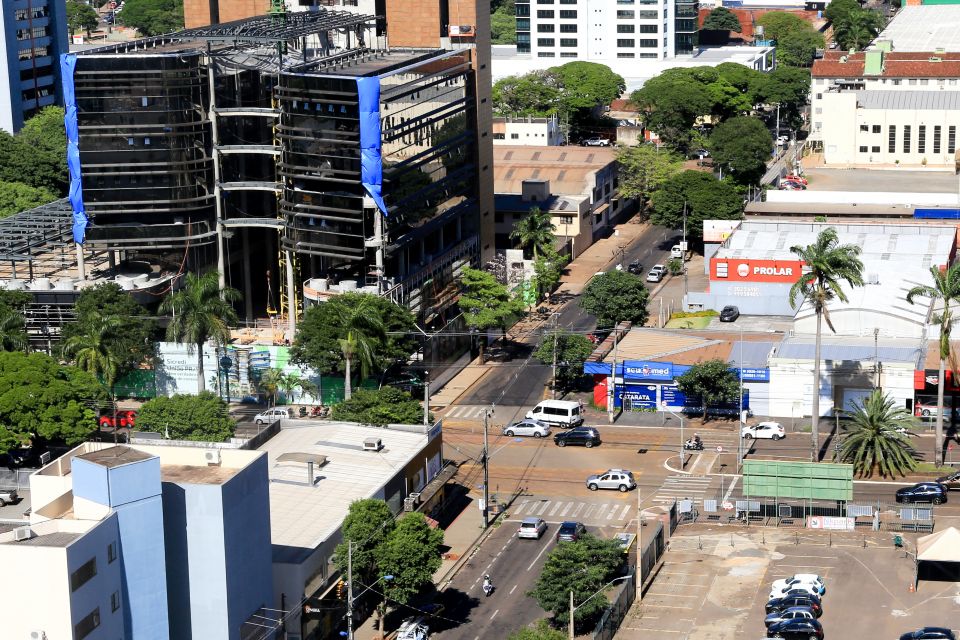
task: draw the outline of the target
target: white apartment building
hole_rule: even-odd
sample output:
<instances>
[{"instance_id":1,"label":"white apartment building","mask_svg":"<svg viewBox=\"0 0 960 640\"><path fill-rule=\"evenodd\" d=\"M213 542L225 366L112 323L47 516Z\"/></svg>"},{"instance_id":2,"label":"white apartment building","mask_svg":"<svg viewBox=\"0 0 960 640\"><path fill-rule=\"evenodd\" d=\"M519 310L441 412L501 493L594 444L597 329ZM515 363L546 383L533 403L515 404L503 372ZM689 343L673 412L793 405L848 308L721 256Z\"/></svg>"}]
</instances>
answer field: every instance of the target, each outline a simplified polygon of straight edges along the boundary
<instances>
[{"instance_id":1,"label":"white apartment building","mask_svg":"<svg viewBox=\"0 0 960 640\"><path fill-rule=\"evenodd\" d=\"M565 139L557 116L547 118L539 117L494 117L492 123L493 145L554 146L562 145Z\"/></svg>"}]
</instances>

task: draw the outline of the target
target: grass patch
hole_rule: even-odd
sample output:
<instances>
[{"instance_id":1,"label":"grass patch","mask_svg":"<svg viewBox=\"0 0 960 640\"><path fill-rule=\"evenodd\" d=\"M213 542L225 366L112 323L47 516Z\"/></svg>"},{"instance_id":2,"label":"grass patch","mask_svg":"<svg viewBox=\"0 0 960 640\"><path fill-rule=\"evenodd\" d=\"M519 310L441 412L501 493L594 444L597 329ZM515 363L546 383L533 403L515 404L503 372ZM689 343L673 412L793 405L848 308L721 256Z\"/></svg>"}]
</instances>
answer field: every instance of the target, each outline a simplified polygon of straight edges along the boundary
<instances>
[{"instance_id":1,"label":"grass patch","mask_svg":"<svg viewBox=\"0 0 960 640\"><path fill-rule=\"evenodd\" d=\"M667 322L666 328L677 329L703 329L709 326L712 316L702 316L700 317L692 317L674 318Z\"/></svg>"},{"instance_id":2,"label":"grass patch","mask_svg":"<svg viewBox=\"0 0 960 640\"><path fill-rule=\"evenodd\" d=\"M934 463L926 462L920 462L914 471L916 473L925 473L942 475L946 475L955 471L954 467L947 466L937 467Z\"/></svg>"}]
</instances>

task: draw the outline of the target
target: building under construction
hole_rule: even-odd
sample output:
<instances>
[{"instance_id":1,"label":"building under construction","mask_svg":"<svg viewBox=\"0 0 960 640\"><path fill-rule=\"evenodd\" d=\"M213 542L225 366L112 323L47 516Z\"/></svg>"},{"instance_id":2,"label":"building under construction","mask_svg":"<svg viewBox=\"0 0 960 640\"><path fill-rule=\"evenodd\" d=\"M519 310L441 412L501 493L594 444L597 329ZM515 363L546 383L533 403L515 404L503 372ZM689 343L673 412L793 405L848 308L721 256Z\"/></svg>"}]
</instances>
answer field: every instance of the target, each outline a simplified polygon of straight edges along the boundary
<instances>
[{"instance_id":1,"label":"building under construction","mask_svg":"<svg viewBox=\"0 0 960 640\"><path fill-rule=\"evenodd\" d=\"M225 283L244 293L241 314L249 321L266 317L281 318L288 339L303 308L343 291L358 290L388 296L411 309L425 329L441 329L453 320L457 274L464 266L481 264L482 248L493 243L481 237L481 207L488 215L487 165L482 177L475 50L470 39L442 48L393 48L372 16L322 8L312 12L266 15L92 50L63 57L74 240L80 244L80 279L90 278L87 262L96 255L108 270L136 265L154 279L173 278L184 271L218 269Z\"/></svg>"}]
</instances>

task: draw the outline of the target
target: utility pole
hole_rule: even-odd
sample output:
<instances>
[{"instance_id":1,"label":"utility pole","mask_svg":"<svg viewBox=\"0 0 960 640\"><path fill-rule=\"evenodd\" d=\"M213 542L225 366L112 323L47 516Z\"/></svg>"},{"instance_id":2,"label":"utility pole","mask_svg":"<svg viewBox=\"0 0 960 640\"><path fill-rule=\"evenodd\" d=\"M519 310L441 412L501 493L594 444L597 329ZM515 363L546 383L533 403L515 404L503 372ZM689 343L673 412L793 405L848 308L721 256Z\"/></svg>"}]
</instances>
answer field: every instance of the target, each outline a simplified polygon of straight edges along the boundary
<instances>
[{"instance_id":1,"label":"utility pole","mask_svg":"<svg viewBox=\"0 0 960 640\"><path fill-rule=\"evenodd\" d=\"M743 407L743 327L741 324L740 331L740 339L738 363L739 385L739 397L738 412L739 416L738 447L738 454L737 467L739 469L743 459L743 437L744 417L745 411Z\"/></svg>"},{"instance_id":2,"label":"utility pole","mask_svg":"<svg viewBox=\"0 0 960 640\"><path fill-rule=\"evenodd\" d=\"M488 421L490 413L490 409L484 409L483 430L483 503L482 507L483 515L483 523L484 529L489 528L489 487L488 434Z\"/></svg>"},{"instance_id":3,"label":"utility pole","mask_svg":"<svg viewBox=\"0 0 960 640\"><path fill-rule=\"evenodd\" d=\"M423 425L429 425L429 403L430 399L429 380L429 370L425 370L424 385L424 393L423 416Z\"/></svg>"},{"instance_id":4,"label":"utility pole","mask_svg":"<svg viewBox=\"0 0 960 640\"><path fill-rule=\"evenodd\" d=\"M610 397L608 401L608 419L611 424L614 422L614 409L616 393L617 367L618 333L618 321L615 321L614 331L614 339L613 356Z\"/></svg>"},{"instance_id":5,"label":"utility pole","mask_svg":"<svg viewBox=\"0 0 960 640\"><path fill-rule=\"evenodd\" d=\"M354 640L353 615L353 599L352 576L352 549L353 543L351 539L348 542L348 564L347 587L347 610L348 640Z\"/></svg>"},{"instance_id":6,"label":"utility pole","mask_svg":"<svg viewBox=\"0 0 960 640\"><path fill-rule=\"evenodd\" d=\"M570 612L568 628L569 638L570 640L574 640L575 636L574 617L575 606L574 605L574 591L570 589Z\"/></svg>"},{"instance_id":7,"label":"utility pole","mask_svg":"<svg viewBox=\"0 0 960 640\"><path fill-rule=\"evenodd\" d=\"M683 278L683 299L685 300L688 292L687 273L685 262L685 256L687 248L687 233L686 229L687 225L687 204L684 200L683 215L683 231L681 248L682 250L681 263Z\"/></svg>"},{"instance_id":8,"label":"utility pole","mask_svg":"<svg viewBox=\"0 0 960 640\"><path fill-rule=\"evenodd\" d=\"M552 399L556 399L557 389L557 359L558 337L558 330L557 326L558 318L558 314L554 313L553 318L553 325L554 323L553 333L554 337L553 344L552 375Z\"/></svg>"}]
</instances>

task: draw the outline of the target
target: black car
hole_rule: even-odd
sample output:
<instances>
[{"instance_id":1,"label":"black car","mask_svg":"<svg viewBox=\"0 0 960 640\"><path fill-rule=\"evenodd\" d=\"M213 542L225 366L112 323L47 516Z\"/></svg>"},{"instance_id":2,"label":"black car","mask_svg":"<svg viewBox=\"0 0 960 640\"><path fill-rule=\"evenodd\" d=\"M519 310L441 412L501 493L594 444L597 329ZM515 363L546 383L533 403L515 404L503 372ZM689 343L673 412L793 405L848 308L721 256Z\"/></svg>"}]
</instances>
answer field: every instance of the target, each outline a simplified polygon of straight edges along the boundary
<instances>
[{"instance_id":1,"label":"black car","mask_svg":"<svg viewBox=\"0 0 960 640\"><path fill-rule=\"evenodd\" d=\"M945 485L935 482L922 482L909 487L903 488L896 491L896 503L916 503L914 502L940 504L947 502L948 489Z\"/></svg>"},{"instance_id":2,"label":"black car","mask_svg":"<svg viewBox=\"0 0 960 640\"><path fill-rule=\"evenodd\" d=\"M787 620L771 625L767 630L767 636L790 639L815 640L822 640L824 636L822 627L819 621L815 620L799 618Z\"/></svg>"},{"instance_id":3,"label":"black car","mask_svg":"<svg viewBox=\"0 0 960 640\"><path fill-rule=\"evenodd\" d=\"M576 427L570 430L558 433L554 436L554 441L557 446L563 447L569 445L581 445L589 448L601 444L601 440L597 429L590 427Z\"/></svg>"},{"instance_id":4,"label":"black car","mask_svg":"<svg viewBox=\"0 0 960 640\"><path fill-rule=\"evenodd\" d=\"M585 525L579 522L566 521L561 523L556 535L556 540L559 542L569 542L578 540L587 533Z\"/></svg>"},{"instance_id":5,"label":"black car","mask_svg":"<svg viewBox=\"0 0 960 640\"><path fill-rule=\"evenodd\" d=\"M930 627L925 627L918 630L902 634L899 640L956 640L956 636L950 628Z\"/></svg>"},{"instance_id":6,"label":"black car","mask_svg":"<svg viewBox=\"0 0 960 640\"><path fill-rule=\"evenodd\" d=\"M724 307L721 311L719 318L720 322L733 322L740 316L739 310L737 306L728 305Z\"/></svg>"},{"instance_id":7,"label":"black car","mask_svg":"<svg viewBox=\"0 0 960 640\"><path fill-rule=\"evenodd\" d=\"M810 608L818 619L822 614L822 606L819 598L809 594L797 594L790 596L786 596L769 600L766 605L765 610L766 614L782 611L789 608L798 606Z\"/></svg>"},{"instance_id":8,"label":"black car","mask_svg":"<svg viewBox=\"0 0 960 640\"><path fill-rule=\"evenodd\" d=\"M629 264L627 269L629 273L637 275L641 275L643 270L641 262L638 260L634 260Z\"/></svg>"}]
</instances>

